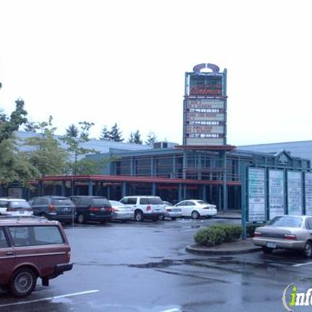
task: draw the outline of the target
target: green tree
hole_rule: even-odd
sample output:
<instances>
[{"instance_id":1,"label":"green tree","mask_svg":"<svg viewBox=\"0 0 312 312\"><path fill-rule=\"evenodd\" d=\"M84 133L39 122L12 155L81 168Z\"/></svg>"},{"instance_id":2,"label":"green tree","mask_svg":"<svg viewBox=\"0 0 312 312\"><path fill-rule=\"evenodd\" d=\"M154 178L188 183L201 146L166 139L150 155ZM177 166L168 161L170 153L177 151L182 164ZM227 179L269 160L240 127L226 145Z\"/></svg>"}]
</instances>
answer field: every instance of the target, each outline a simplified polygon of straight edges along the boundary
<instances>
[{"instance_id":1,"label":"green tree","mask_svg":"<svg viewBox=\"0 0 312 312\"><path fill-rule=\"evenodd\" d=\"M19 151L17 144L17 139L13 132L18 130L21 125L27 122L27 112L24 108L24 102L21 98L15 101L16 107L9 117L1 111L0 114L0 184L5 186L12 182L18 181L20 183L25 186L29 186L29 181L38 177L39 173L37 169L28 162L27 158L24 157L24 154Z\"/></svg>"},{"instance_id":2,"label":"green tree","mask_svg":"<svg viewBox=\"0 0 312 312\"><path fill-rule=\"evenodd\" d=\"M100 140L110 140L110 135L109 131L108 131L106 126L105 125L102 129L101 133Z\"/></svg>"},{"instance_id":3,"label":"green tree","mask_svg":"<svg viewBox=\"0 0 312 312\"><path fill-rule=\"evenodd\" d=\"M15 103L16 103L16 107L14 111L11 114L9 119L5 114L1 112L0 115L0 142L7 139L11 138L13 133L18 130L21 125L26 123L27 121L27 112L24 108L24 102L22 99L18 99Z\"/></svg>"},{"instance_id":4,"label":"green tree","mask_svg":"<svg viewBox=\"0 0 312 312\"><path fill-rule=\"evenodd\" d=\"M104 128L103 126L101 135L100 140L109 140L118 142L122 142L124 140L122 137L122 132L120 131L118 126L116 122L112 127L110 131L109 131L105 125Z\"/></svg>"},{"instance_id":5,"label":"green tree","mask_svg":"<svg viewBox=\"0 0 312 312\"><path fill-rule=\"evenodd\" d=\"M99 153L94 149L85 148L81 145L91 140L89 138L89 134L90 128L95 124L88 122L84 121L79 123L79 128L74 125L69 126L69 127L66 131L66 135L60 138L64 143L68 146L67 151L73 155L74 160L68 162L69 172L74 175L81 174L94 174L94 169L96 166L93 160L83 158L86 154L91 153Z\"/></svg>"},{"instance_id":6,"label":"green tree","mask_svg":"<svg viewBox=\"0 0 312 312\"><path fill-rule=\"evenodd\" d=\"M141 139L141 135L138 129L136 132L132 133L130 133L130 136L128 140L129 143L139 144L143 144L142 140Z\"/></svg>"},{"instance_id":7,"label":"green tree","mask_svg":"<svg viewBox=\"0 0 312 312\"><path fill-rule=\"evenodd\" d=\"M119 129L117 123L115 123L115 124L111 129L110 134L111 140L118 142L122 142L124 139L122 137L122 133Z\"/></svg>"},{"instance_id":8,"label":"green tree","mask_svg":"<svg viewBox=\"0 0 312 312\"><path fill-rule=\"evenodd\" d=\"M153 145L153 143L155 143L157 139L155 133L151 132L150 132L147 137L147 141L146 139L145 144L149 145Z\"/></svg>"},{"instance_id":9,"label":"green tree","mask_svg":"<svg viewBox=\"0 0 312 312\"><path fill-rule=\"evenodd\" d=\"M24 127L24 131L27 132L37 132L38 128L37 130L36 124L37 123L33 122L28 121L25 125Z\"/></svg>"},{"instance_id":10,"label":"green tree","mask_svg":"<svg viewBox=\"0 0 312 312\"><path fill-rule=\"evenodd\" d=\"M66 150L61 147L59 141L55 137L54 133L56 129L52 124L52 116L49 116L48 122L35 123L34 128L38 131L38 135L28 138L24 140L24 144L31 147L30 151L24 152L29 161L40 173L42 177L47 175L60 174L65 174L66 162L69 156Z\"/></svg>"},{"instance_id":11,"label":"green tree","mask_svg":"<svg viewBox=\"0 0 312 312\"><path fill-rule=\"evenodd\" d=\"M16 138L13 134L12 137L8 139L3 140L0 143L0 183L3 186L7 186L9 183L17 181L24 186L30 186L28 182L39 177L40 173L36 167L31 164L25 156L24 153L20 152L16 142Z\"/></svg>"}]
</instances>

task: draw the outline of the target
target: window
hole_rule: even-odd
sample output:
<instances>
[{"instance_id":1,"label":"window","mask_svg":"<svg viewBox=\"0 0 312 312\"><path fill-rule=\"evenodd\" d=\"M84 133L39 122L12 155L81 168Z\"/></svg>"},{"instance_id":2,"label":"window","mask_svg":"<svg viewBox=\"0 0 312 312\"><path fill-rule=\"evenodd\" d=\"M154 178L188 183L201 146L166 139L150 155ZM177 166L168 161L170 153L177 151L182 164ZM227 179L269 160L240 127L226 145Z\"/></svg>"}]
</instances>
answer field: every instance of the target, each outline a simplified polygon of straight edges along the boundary
<instances>
[{"instance_id":1,"label":"window","mask_svg":"<svg viewBox=\"0 0 312 312\"><path fill-rule=\"evenodd\" d=\"M55 244L63 244L64 242L63 238L57 226L13 226L9 227L9 231L13 240L15 247L30 246L42 245Z\"/></svg>"},{"instance_id":2,"label":"window","mask_svg":"<svg viewBox=\"0 0 312 312\"><path fill-rule=\"evenodd\" d=\"M128 198L127 202L125 203L128 204L135 205L137 200L136 198Z\"/></svg>"},{"instance_id":3,"label":"window","mask_svg":"<svg viewBox=\"0 0 312 312\"><path fill-rule=\"evenodd\" d=\"M312 218L307 218L306 221L306 228L310 230L312 229Z\"/></svg>"},{"instance_id":4,"label":"window","mask_svg":"<svg viewBox=\"0 0 312 312\"><path fill-rule=\"evenodd\" d=\"M34 241L36 245L57 244L63 244L64 242L63 238L57 226L36 226L32 228L34 232Z\"/></svg>"},{"instance_id":5,"label":"window","mask_svg":"<svg viewBox=\"0 0 312 312\"><path fill-rule=\"evenodd\" d=\"M8 202L6 201L0 201L0 207L8 208L6 207L8 207Z\"/></svg>"},{"instance_id":6,"label":"window","mask_svg":"<svg viewBox=\"0 0 312 312\"><path fill-rule=\"evenodd\" d=\"M13 240L15 246L18 247L24 246L28 246L30 245L28 229L29 228L20 226L18 227L9 227L9 231Z\"/></svg>"},{"instance_id":7,"label":"window","mask_svg":"<svg viewBox=\"0 0 312 312\"><path fill-rule=\"evenodd\" d=\"M4 248L8 247L8 245L4 232L2 228L0 228L0 248Z\"/></svg>"}]
</instances>

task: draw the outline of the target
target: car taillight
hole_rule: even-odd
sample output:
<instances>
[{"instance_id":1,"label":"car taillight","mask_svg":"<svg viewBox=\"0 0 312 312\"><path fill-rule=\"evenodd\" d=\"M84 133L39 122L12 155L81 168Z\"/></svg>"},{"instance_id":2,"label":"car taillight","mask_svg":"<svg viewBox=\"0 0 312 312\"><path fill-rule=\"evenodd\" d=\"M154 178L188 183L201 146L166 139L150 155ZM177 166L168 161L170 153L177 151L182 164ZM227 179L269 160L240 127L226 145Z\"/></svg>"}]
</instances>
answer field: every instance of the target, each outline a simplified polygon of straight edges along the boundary
<instances>
[{"instance_id":1,"label":"car taillight","mask_svg":"<svg viewBox=\"0 0 312 312\"><path fill-rule=\"evenodd\" d=\"M112 208L112 209L114 212L118 212L120 210L116 208Z\"/></svg>"},{"instance_id":2,"label":"car taillight","mask_svg":"<svg viewBox=\"0 0 312 312\"><path fill-rule=\"evenodd\" d=\"M112 207L107 207L106 206L105 211L110 212L114 211L114 210ZM116 211L118 211L118 209L115 210Z\"/></svg>"},{"instance_id":3,"label":"car taillight","mask_svg":"<svg viewBox=\"0 0 312 312\"><path fill-rule=\"evenodd\" d=\"M285 234L284 237L284 239L291 240L296 240L296 238L297 240L296 235L292 234Z\"/></svg>"},{"instance_id":4,"label":"car taillight","mask_svg":"<svg viewBox=\"0 0 312 312\"><path fill-rule=\"evenodd\" d=\"M258 237L262 235L262 233L260 232L255 231L254 233L254 237Z\"/></svg>"},{"instance_id":5,"label":"car taillight","mask_svg":"<svg viewBox=\"0 0 312 312\"><path fill-rule=\"evenodd\" d=\"M97 212L101 210L100 208L96 207L89 207L89 209L87 209L91 212Z\"/></svg>"},{"instance_id":6,"label":"car taillight","mask_svg":"<svg viewBox=\"0 0 312 312\"><path fill-rule=\"evenodd\" d=\"M70 262L71 254L70 252L67 252L67 262Z\"/></svg>"},{"instance_id":7,"label":"car taillight","mask_svg":"<svg viewBox=\"0 0 312 312\"><path fill-rule=\"evenodd\" d=\"M49 211L55 211L56 209L55 205L49 205Z\"/></svg>"},{"instance_id":8,"label":"car taillight","mask_svg":"<svg viewBox=\"0 0 312 312\"><path fill-rule=\"evenodd\" d=\"M146 208L147 211L152 210L152 208L149 204Z\"/></svg>"}]
</instances>

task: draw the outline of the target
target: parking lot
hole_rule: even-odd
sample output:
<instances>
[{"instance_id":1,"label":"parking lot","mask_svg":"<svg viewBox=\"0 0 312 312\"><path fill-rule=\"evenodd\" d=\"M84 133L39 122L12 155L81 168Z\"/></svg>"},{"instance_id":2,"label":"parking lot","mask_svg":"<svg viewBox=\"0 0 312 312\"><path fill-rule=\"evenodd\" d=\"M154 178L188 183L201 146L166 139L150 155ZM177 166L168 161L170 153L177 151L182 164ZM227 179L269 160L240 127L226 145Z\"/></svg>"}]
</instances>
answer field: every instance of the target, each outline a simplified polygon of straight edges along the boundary
<instances>
[{"instance_id":1,"label":"parking lot","mask_svg":"<svg viewBox=\"0 0 312 312\"><path fill-rule=\"evenodd\" d=\"M153 311L158 312L177 312L236 311L283 311L282 300L283 290L291 283L295 283L301 290L311 286L312 260L295 253L275 252L271 255L266 255L261 252L221 255L198 255L185 252L186 245L194 243L193 236L200 228L216 222L229 223L239 223L239 220L212 219L200 220L181 219L174 221L160 221L130 222L124 223L118 222L103 224L92 223L80 225L66 226L65 230L72 248L73 270L51 281L49 287L42 287L39 281L36 289L28 298L16 299L3 292L0 296L0 311L90 311L133 312Z\"/></svg>"}]
</instances>

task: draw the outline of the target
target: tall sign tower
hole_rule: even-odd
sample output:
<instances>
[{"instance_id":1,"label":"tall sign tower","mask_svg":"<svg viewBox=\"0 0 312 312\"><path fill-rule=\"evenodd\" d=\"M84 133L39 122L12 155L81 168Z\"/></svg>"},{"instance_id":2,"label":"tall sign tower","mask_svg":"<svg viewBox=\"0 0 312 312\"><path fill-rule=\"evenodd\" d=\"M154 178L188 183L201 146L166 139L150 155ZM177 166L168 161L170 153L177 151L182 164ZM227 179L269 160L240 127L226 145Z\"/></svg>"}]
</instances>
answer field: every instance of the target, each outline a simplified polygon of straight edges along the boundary
<instances>
[{"instance_id":1,"label":"tall sign tower","mask_svg":"<svg viewBox=\"0 0 312 312\"><path fill-rule=\"evenodd\" d=\"M193 72L185 72L185 90L183 110L183 145L202 146L226 146L226 133L227 128L226 124L227 116L226 75L227 71L220 72L219 67L213 64L205 63L194 66Z\"/></svg>"}]
</instances>

